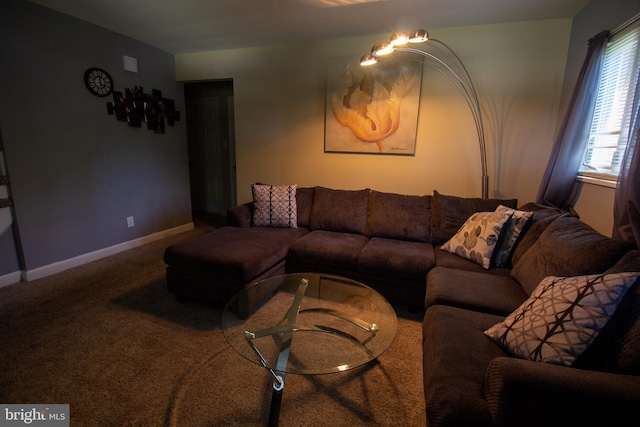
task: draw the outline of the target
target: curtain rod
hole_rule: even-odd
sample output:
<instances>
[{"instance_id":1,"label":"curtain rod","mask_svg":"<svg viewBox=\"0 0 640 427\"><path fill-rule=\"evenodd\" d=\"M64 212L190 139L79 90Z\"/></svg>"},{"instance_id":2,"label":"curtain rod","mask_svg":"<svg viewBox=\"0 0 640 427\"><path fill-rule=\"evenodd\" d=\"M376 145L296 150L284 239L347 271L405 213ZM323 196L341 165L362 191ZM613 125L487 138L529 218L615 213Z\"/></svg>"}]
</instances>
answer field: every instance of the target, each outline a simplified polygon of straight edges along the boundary
<instances>
[{"instance_id":1,"label":"curtain rod","mask_svg":"<svg viewBox=\"0 0 640 427\"><path fill-rule=\"evenodd\" d=\"M640 12L633 17L624 23L613 30L611 31L610 35L613 36L624 30L639 20L640 20Z\"/></svg>"}]
</instances>

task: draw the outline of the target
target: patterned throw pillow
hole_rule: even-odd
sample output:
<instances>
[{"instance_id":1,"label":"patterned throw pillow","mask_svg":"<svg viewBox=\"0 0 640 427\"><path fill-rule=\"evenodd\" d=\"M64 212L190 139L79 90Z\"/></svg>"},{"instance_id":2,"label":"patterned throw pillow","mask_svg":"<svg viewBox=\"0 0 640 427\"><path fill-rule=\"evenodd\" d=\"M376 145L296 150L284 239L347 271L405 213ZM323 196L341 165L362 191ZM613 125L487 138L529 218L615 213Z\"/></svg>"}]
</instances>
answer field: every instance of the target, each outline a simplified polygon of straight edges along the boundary
<instances>
[{"instance_id":1,"label":"patterned throw pillow","mask_svg":"<svg viewBox=\"0 0 640 427\"><path fill-rule=\"evenodd\" d=\"M501 322L483 332L499 345L516 357L555 364L570 366L576 359L594 340L613 314L625 293L634 284L640 273L629 273L603 274L561 278L553 276L546 277L523 304Z\"/></svg>"},{"instance_id":2,"label":"patterned throw pillow","mask_svg":"<svg viewBox=\"0 0 640 427\"><path fill-rule=\"evenodd\" d=\"M504 225L509 219L514 211L506 209L505 211L485 212L477 212L470 216L454 236L441 247L441 249L454 254L478 264L482 266L486 269L490 268L492 256L502 229Z\"/></svg>"},{"instance_id":3,"label":"patterned throw pillow","mask_svg":"<svg viewBox=\"0 0 640 427\"><path fill-rule=\"evenodd\" d=\"M296 195L297 185L281 186L276 186L257 184L252 184L252 190L254 202L254 209L252 215L252 225L260 227L298 228L297 221L297 214Z\"/></svg>"},{"instance_id":4,"label":"patterned throw pillow","mask_svg":"<svg viewBox=\"0 0 640 427\"><path fill-rule=\"evenodd\" d=\"M493 260L496 267L504 267L508 266L512 250L525 225L533 215L533 212L524 211L511 209L501 204L495 211L501 211L512 210L513 214L509 220L504 226L502 232L502 236L498 245L495 251Z\"/></svg>"}]
</instances>

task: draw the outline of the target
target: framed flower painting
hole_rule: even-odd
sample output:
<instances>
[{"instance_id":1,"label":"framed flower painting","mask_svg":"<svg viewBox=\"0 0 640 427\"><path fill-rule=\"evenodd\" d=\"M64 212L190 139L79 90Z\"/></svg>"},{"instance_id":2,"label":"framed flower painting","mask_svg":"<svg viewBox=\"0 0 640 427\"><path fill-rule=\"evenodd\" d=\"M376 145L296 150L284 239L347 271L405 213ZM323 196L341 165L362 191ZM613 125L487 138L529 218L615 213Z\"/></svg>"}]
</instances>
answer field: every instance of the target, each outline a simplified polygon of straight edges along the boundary
<instances>
[{"instance_id":1,"label":"framed flower painting","mask_svg":"<svg viewBox=\"0 0 640 427\"><path fill-rule=\"evenodd\" d=\"M415 151L422 73L422 63L410 60L402 55L396 55L391 59L386 59L371 66L364 67L359 65L359 58L337 58L329 60L327 82L325 122L325 152L394 155L414 155Z\"/></svg>"}]
</instances>

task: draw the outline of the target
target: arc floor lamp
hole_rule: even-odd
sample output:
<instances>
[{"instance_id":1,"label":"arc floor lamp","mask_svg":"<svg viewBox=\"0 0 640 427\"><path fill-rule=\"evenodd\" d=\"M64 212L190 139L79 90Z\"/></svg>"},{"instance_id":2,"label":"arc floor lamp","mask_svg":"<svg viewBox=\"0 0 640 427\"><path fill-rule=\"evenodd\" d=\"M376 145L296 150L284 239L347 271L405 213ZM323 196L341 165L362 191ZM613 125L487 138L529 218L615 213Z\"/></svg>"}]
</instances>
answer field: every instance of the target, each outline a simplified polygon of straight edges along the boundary
<instances>
[{"instance_id":1,"label":"arc floor lamp","mask_svg":"<svg viewBox=\"0 0 640 427\"><path fill-rule=\"evenodd\" d=\"M444 43L438 40L429 38L427 30L417 29L410 33L402 32L397 32L392 35L389 41L379 42L373 46L370 53L363 56L360 61L360 65L364 66L373 65L383 57L397 51L419 54L429 60L424 62L445 76L457 89L464 98L474 119L479 145L482 175L482 198L488 198L488 192L489 178L487 174L486 145L481 110L477 94L471 78L466 68L454 51ZM435 53L412 47L408 44L423 43L428 41Z\"/></svg>"}]
</instances>

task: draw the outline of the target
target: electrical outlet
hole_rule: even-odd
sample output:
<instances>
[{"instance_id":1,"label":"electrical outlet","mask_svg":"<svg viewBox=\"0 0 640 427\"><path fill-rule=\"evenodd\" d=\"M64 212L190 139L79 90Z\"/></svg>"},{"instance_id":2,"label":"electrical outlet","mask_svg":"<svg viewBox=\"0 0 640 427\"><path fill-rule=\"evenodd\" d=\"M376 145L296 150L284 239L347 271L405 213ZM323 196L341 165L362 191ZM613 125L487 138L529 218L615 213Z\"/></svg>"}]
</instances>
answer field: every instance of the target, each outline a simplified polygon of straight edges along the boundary
<instances>
[{"instance_id":1,"label":"electrical outlet","mask_svg":"<svg viewBox=\"0 0 640 427\"><path fill-rule=\"evenodd\" d=\"M127 216L127 224L129 228L134 227L134 220L133 216L129 216L128 218Z\"/></svg>"}]
</instances>

